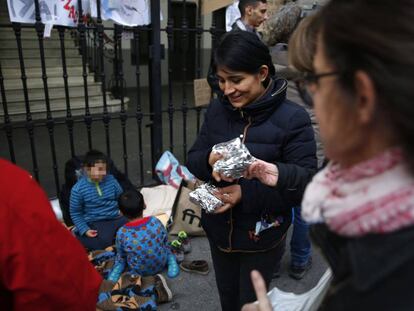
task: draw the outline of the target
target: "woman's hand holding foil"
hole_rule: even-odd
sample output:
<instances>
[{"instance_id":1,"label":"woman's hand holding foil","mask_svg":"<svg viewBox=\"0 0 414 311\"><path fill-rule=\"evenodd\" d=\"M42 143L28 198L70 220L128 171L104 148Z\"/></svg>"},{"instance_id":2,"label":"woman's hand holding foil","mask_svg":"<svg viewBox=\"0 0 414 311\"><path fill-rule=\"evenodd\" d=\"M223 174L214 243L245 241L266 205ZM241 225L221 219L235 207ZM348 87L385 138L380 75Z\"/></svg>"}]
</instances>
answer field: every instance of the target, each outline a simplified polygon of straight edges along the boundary
<instances>
[{"instance_id":1,"label":"woman's hand holding foil","mask_svg":"<svg viewBox=\"0 0 414 311\"><path fill-rule=\"evenodd\" d=\"M208 161L209 165L213 168L215 163L216 162L221 159L223 158L222 154L212 151L209 156L209 160ZM231 182L235 179L228 177L227 177L222 174L221 174L213 169L212 175L213 178L218 182L219 182L222 180L227 182Z\"/></svg>"},{"instance_id":2,"label":"woman's hand holding foil","mask_svg":"<svg viewBox=\"0 0 414 311\"><path fill-rule=\"evenodd\" d=\"M237 184L233 185L231 185L226 187L220 188L218 190L215 194L216 197L221 200L224 204L224 205L216 209L214 213L217 214L222 213L232 208L238 203L241 201L242 197L241 186Z\"/></svg>"},{"instance_id":3,"label":"woman's hand holding foil","mask_svg":"<svg viewBox=\"0 0 414 311\"><path fill-rule=\"evenodd\" d=\"M244 175L245 178L250 179L256 178L262 183L269 186L277 186L279 172L276 165L262 160L257 159L249 166Z\"/></svg>"}]
</instances>

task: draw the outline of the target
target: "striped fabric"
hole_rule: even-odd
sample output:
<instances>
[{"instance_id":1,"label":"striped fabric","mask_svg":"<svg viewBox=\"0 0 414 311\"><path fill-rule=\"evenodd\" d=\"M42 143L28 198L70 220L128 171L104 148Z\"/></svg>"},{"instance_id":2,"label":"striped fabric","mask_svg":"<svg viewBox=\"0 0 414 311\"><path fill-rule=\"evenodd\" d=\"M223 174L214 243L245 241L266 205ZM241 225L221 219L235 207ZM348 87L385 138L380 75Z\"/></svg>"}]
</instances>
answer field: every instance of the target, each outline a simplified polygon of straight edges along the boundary
<instances>
[{"instance_id":1,"label":"striped fabric","mask_svg":"<svg viewBox=\"0 0 414 311\"><path fill-rule=\"evenodd\" d=\"M403 151L399 148L393 148L377 155L370 159L347 168L343 168L337 163L330 162L323 170L316 174L311 183L307 187L302 204L302 217L310 223L325 222L330 230L342 236L351 237L359 237L369 234L382 234L396 231L406 227L414 225L414 179L410 172L403 156Z\"/></svg>"},{"instance_id":2,"label":"striped fabric","mask_svg":"<svg viewBox=\"0 0 414 311\"><path fill-rule=\"evenodd\" d=\"M116 179L111 175L107 175L101 182L97 184L91 181L85 176L81 177L71 190L70 203L70 213L72 220L81 236L89 229L88 222L111 219L113 219L119 216L119 210L117 202L118 197L123 191Z\"/></svg>"}]
</instances>

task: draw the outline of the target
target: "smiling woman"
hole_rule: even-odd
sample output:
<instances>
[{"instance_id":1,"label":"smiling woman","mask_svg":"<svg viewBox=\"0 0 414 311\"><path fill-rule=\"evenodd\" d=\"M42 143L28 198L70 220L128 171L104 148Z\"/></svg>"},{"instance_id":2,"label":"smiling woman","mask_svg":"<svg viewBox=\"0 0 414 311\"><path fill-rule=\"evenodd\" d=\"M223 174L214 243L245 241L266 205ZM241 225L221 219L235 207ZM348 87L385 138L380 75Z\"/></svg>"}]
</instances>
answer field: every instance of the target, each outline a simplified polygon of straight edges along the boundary
<instances>
[{"instance_id":1,"label":"smiling woman","mask_svg":"<svg viewBox=\"0 0 414 311\"><path fill-rule=\"evenodd\" d=\"M228 98L233 107L237 108L241 108L245 106L259 97L265 92L265 88L261 81L263 81L268 74L268 66L262 66L260 73L254 75L250 74L235 72L224 67L222 68L219 67L217 73L220 88Z\"/></svg>"},{"instance_id":2,"label":"smiling woman","mask_svg":"<svg viewBox=\"0 0 414 311\"><path fill-rule=\"evenodd\" d=\"M223 310L239 310L244 303L254 301L255 295L250 279L250 271L255 269L261 272L268 286L274 271L279 269L280 261L284 251L286 233L291 221L291 207L299 204L306 184L316 169L315 142L310 120L305 110L298 105L286 99L287 81L274 78L275 72L268 49L255 34L244 31L235 31L225 35L215 51L215 71L219 80L219 85L224 95L212 101L205 115L205 120L198 138L189 152L187 166L196 177L204 181L211 181L219 187L219 197L227 204L215 214L202 213L202 224L209 240L219 293ZM232 182L224 182L225 178L212 170L213 165L221 156L211 151L213 145L224 142L242 135L248 149L253 156L277 164L278 172L273 176L278 180L275 188L266 186L257 180L249 180L242 178Z\"/></svg>"},{"instance_id":3,"label":"smiling woman","mask_svg":"<svg viewBox=\"0 0 414 311\"><path fill-rule=\"evenodd\" d=\"M223 40L219 47L215 51L215 69L219 82L219 86L221 90L235 108L242 108L255 100L265 93L266 89L271 85L271 76L274 76L275 70L269 54L267 48L263 49L264 45L258 40L249 35L239 34L231 37L227 40ZM239 40L242 37L253 38L250 42L246 40L239 43L239 48L231 48L236 44L235 40ZM241 50L242 48L246 54L257 55L254 59L242 57Z\"/></svg>"}]
</instances>

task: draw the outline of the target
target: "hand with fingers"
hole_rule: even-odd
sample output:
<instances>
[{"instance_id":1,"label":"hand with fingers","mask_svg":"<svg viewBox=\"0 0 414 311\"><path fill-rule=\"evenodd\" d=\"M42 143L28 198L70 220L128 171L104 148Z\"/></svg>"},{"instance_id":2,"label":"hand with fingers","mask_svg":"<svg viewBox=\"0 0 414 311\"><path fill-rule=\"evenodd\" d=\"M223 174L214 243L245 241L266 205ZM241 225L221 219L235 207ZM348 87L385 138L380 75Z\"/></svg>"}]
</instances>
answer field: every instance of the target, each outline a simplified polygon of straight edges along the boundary
<instances>
[{"instance_id":1,"label":"hand with fingers","mask_svg":"<svg viewBox=\"0 0 414 311\"><path fill-rule=\"evenodd\" d=\"M256 178L262 183L269 186L276 186L278 181L279 170L275 164L271 163L258 159L250 165L246 171L244 177L250 179Z\"/></svg>"},{"instance_id":2,"label":"hand with fingers","mask_svg":"<svg viewBox=\"0 0 414 311\"><path fill-rule=\"evenodd\" d=\"M271 311L273 310L269 299L267 295L267 291L264 279L263 278L258 271L254 270L251 273L251 279L255 290L258 303L254 303L246 304L243 306L242 311Z\"/></svg>"},{"instance_id":3,"label":"hand with fingers","mask_svg":"<svg viewBox=\"0 0 414 311\"><path fill-rule=\"evenodd\" d=\"M221 180L228 182L233 182L234 180L234 179L223 175L216 171L214 171L214 164L223 157L222 154L215 152L212 151L209 156L208 164L209 162L209 164L213 169L212 175L214 179L218 182L223 181Z\"/></svg>"},{"instance_id":4,"label":"hand with fingers","mask_svg":"<svg viewBox=\"0 0 414 311\"><path fill-rule=\"evenodd\" d=\"M241 201L242 197L241 186L237 184L233 185L231 185L226 187L220 188L218 188L218 192L215 193L215 196L221 200L224 204L224 205L219 208L216 209L214 213L219 214L217 213L222 213L228 210L233 207L238 203Z\"/></svg>"},{"instance_id":5,"label":"hand with fingers","mask_svg":"<svg viewBox=\"0 0 414 311\"><path fill-rule=\"evenodd\" d=\"M97 230L93 230L89 229L91 230L86 231L85 235L88 237L92 238L97 237L98 233L98 231Z\"/></svg>"}]
</instances>

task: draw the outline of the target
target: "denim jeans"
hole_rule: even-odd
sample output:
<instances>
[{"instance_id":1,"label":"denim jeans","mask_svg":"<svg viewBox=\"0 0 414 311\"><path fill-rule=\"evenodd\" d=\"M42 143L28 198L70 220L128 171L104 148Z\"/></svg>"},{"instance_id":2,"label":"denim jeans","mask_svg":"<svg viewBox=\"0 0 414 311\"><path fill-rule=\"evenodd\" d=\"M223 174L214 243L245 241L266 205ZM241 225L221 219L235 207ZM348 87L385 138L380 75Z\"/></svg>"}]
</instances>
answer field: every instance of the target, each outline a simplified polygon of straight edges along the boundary
<instances>
[{"instance_id":1,"label":"denim jeans","mask_svg":"<svg viewBox=\"0 0 414 311\"><path fill-rule=\"evenodd\" d=\"M291 265L297 267L301 267L305 266L310 258L311 254L311 245L309 237L309 225L302 219L301 214L301 207L297 206L292 209L293 225L293 231L290 243L291 253Z\"/></svg>"}]
</instances>

